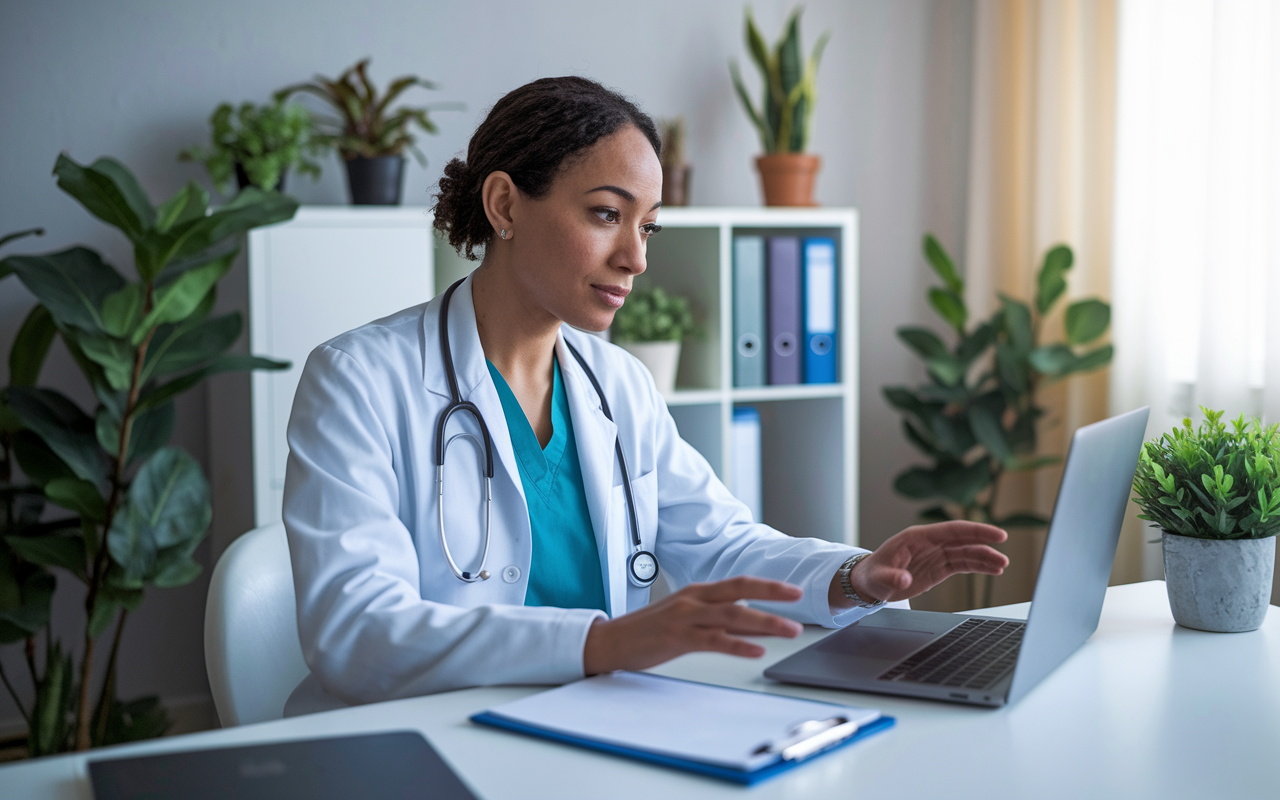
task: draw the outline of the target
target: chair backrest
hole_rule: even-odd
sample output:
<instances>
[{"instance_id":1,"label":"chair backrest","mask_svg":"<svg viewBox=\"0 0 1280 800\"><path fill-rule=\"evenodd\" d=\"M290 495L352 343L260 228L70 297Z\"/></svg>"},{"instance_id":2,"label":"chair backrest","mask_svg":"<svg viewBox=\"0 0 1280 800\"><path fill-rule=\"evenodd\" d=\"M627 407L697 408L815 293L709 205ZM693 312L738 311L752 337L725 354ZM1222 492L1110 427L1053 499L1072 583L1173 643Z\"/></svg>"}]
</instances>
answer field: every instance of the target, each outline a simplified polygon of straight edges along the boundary
<instances>
[{"instance_id":1,"label":"chair backrest","mask_svg":"<svg viewBox=\"0 0 1280 800\"><path fill-rule=\"evenodd\" d=\"M308 674L297 632L295 593L286 533L281 522L254 529L235 540L222 555L212 575L206 607L204 638L207 673L220 722L225 727L283 718L284 704L293 690Z\"/></svg>"}]
</instances>

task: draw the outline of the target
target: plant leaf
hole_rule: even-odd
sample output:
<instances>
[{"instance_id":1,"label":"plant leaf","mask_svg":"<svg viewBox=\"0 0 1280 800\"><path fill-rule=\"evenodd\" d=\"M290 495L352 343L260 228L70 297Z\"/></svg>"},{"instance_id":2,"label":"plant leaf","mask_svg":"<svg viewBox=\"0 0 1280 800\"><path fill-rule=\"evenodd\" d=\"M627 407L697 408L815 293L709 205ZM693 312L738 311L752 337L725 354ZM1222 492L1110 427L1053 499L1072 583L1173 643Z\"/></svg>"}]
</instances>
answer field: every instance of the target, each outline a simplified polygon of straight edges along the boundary
<instances>
[{"instance_id":1,"label":"plant leaf","mask_svg":"<svg viewBox=\"0 0 1280 800\"><path fill-rule=\"evenodd\" d=\"M1111 310L1109 305L1097 299L1087 299L1071 304L1067 309L1065 316L1065 327L1067 343L1074 345L1084 344L1096 339L1104 333L1109 325Z\"/></svg>"},{"instance_id":2,"label":"plant leaf","mask_svg":"<svg viewBox=\"0 0 1280 800\"><path fill-rule=\"evenodd\" d=\"M94 251L81 247L73 247L56 253L33 256L12 256L2 262L12 268L22 282L51 313L58 323L93 332L104 330L100 309L106 296L121 289L126 281Z\"/></svg>"},{"instance_id":3,"label":"plant leaf","mask_svg":"<svg viewBox=\"0 0 1280 800\"><path fill-rule=\"evenodd\" d=\"M1047 252L1038 276L1036 304L1037 310L1043 317L1066 289L1065 273L1071 269L1074 259L1071 249L1064 245L1058 245Z\"/></svg>"},{"instance_id":4,"label":"plant leaf","mask_svg":"<svg viewBox=\"0 0 1280 800\"><path fill-rule=\"evenodd\" d=\"M68 570L82 580L86 580L86 564L84 542L81 536L48 535L44 536L5 536L5 542L22 558L32 563L44 566L58 567Z\"/></svg>"},{"instance_id":5,"label":"plant leaf","mask_svg":"<svg viewBox=\"0 0 1280 800\"><path fill-rule=\"evenodd\" d=\"M183 332L176 334L162 345L163 349L155 360L144 368L144 376L172 374L203 365L226 352L239 337L242 327L242 318L238 311L227 314L201 323Z\"/></svg>"},{"instance_id":6,"label":"plant leaf","mask_svg":"<svg viewBox=\"0 0 1280 800\"><path fill-rule=\"evenodd\" d=\"M12 386L4 391L8 402L29 429L39 436L48 447L79 477L98 485L103 484L105 472L102 451L98 448L93 420L69 399L54 390Z\"/></svg>"},{"instance_id":7,"label":"plant leaf","mask_svg":"<svg viewBox=\"0 0 1280 800\"><path fill-rule=\"evenodd\" d=\"M156 406L193 387L211 375L229 371L242 371L258 369L277 370L289 369L291 362L276 361L258 356L238 355L224 355L215 360L208 366L159 386L142 396L138 404L138 409L143 410Z\"/></svg>"},{"instance_id":8,"label":"plant leaf","mask_svg":"<svg viewBox=\"0 0 1280 800\"><path fill-rule=\"evenodd\" d=\"M1076 361L1076 357L1068 346L1061 344L1053 344L1039 347L1031 352L1028 359L1031 366L1040 373L1051 376L1059 376L1070 370Z\"/></svg>"},{"instance_id":9,"label":"plant leaf","mask_svg":"<svg viewBox=\"0 0 1280 800\"><path fill-rule=\"evenodd\" d=\"M10 384L21 386L35 386L40 372L57 331L53 317L45 306L37 305L28 314L14 340L9 356Z\"/></svg>"},{"instance_id":10,"label":"plant leaf","mask_svg":"<svg viewBox=\"0 0 1280 800\"><path fill-rule=\"evenodd\" d=\"M130 487L123 513L117 513L107 537L108 548L112 558L123 570L128 580L155 580L158 550L201 539L206 533L211 517L208 486L198 464L181 449L169 447L160 450L142 466Z\"/></svg>"},{"instance_id":11,"label":"plant leaf","mask_svg":"<svg viewBox=\"0 0 1280 800\"><path fill-rule=\"evenodd\" d=\"M63 154L58 157L53 172L58 178L57 185L81 203L89 212L122 231L133 243L141 240L154 219L150 204L134 178L123 165L110 159L100 159L88 168L83 166Z\"/></svg>"},{"instance_id":12,"label":"plant leaf","mask_svg":"<svg viewBox=\"0 0 1280 800\"><path fill-rule=\"evenodd\" d=\"M928 329L917 327L902 327L897 330L898 337L920 356L926 359L950 356L948 349L938 336Z\"/></svg>"},{"instance_id":13,"label":"plant leaf","mask_svg":"<svg viewBox=\"0 0 1280 800\"><path fill-rule=\"evenodd\" d=\"M120 289L106 296L103 300L101 308L101 316L104 330L112 336L124 339L129 338L138 319L143 305L143 286L137 283L127 283Z\"/></svg>"},{"instance_id":14,"label":"plant leaf","mask_svg":"<svg viewBox=\"0 0 1280 800\"><path fill-rule=\"evenodd\" d=\"M950 256L932 234L925 234L923 247L926 258L934 270L944 282L948 290L960 296L963 292L965 284L959 275Z\"/></svg>"},{"instance_id":15,"label":"plant leaf","mask_svg":"<svg viewBox=\"0 0 1280 800\"><path fill-rule=\"evenodd\" d=\"M1030 353L1034 343L1031 319L1031 312L1027 305L1013 298L1001 294L1003 329L1015 354L1024 357Z\"/></svg>"},{"instance_id":16,"label":"plant leaf","mask_svg":"<svg viewBox=\"0 0 1280 800\"><path fill-rule=\"evenodd\" d=\"M185 319L199 307L214 285L228 272L237 253L233 252L218 259L185 272L174 281L155 292L152 308L137 327L134 334L134 346L138 345L148 330L162 324L179 322Z\"/></svg>"},{"instance_id":17,"label":"plant leaf","mask_svg":"<svg viewBox=\"0 0 1280 800\"><path fill-rule=\"evenodd\" d=\"M970 406L968 413L970 426L975 439L1001 464L1008 465L1016 460L1000 421L1005 408L1005 402L999 391L986 394Z\"/></svg>"},{"instance_id":18,"label":"plant leaf","mask_svg":"<svg viewBox=\"0 0 1280 800\"><path fill-rule=\"evenodd\" d=\"M968 312L963 300L958 294L950 290L949 289L931 288L928 295L930 304L938 314L962 335L967 321Z\"/></svg>"},{"instance_id":19,"label":"plant leaf","mask_svg":"<svg viewBox=\"0 0 1280 800\"><path fill-rule=\"evenodd\" d=\"M103 522L106 517L106 503L94 484L77 478L59 478L50 481L44 488L45 496L55 504L95 522Z\"/></svg>"},{"instance_id":20,"label":"plant leaf","mask_svg":"<svg viewBox=\"0 0 1280 800\"><path fill-rule=\"evenodd\" d=\"M29 573L19 581L19 594L17 603L0 611L0 644L12 644L37 633L49 624L52 600L56 587L56 577L42 569L29 567ZM10 558L6 553L5 558Z\"/></svg>"},{"instance_id":21,"label":"plant leaf","mask_svg":"<svg viewBox=\"0 0 1280 800\"><path fill-rule=\"evenodd\" d=\"M208 204L208 193L194 181L190 181L172 197L160 204L157 209L156 230L163 234L176 225L188 222L206 216Z\"/></svg>"}]
</instances>

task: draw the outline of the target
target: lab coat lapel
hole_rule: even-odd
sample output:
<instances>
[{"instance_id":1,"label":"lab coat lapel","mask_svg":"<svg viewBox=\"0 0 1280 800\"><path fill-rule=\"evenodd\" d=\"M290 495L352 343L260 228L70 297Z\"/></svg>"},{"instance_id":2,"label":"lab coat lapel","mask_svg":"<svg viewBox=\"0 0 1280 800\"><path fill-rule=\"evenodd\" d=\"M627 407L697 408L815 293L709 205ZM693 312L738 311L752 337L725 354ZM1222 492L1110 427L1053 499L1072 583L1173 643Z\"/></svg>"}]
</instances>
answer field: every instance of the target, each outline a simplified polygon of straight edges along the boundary
<instances>
[{"instance_id":1,"label":"lab coat lapel","mask_svg":"<svg viewBox=\"0 0 1280 800\"><path fill-rule=\"evenodd\" d=\"M565 378L566 390L583 478L584 490L598 548L611 616L616 617L626 612L627 583L625 573L625 563L629 553L623 530L611 524L618 511L612 507L616 460L615 455L616 425L604 416L597 394L581 367L566 346L562 328L556 348L562 374Z\"/></svg>"}]
</instances>

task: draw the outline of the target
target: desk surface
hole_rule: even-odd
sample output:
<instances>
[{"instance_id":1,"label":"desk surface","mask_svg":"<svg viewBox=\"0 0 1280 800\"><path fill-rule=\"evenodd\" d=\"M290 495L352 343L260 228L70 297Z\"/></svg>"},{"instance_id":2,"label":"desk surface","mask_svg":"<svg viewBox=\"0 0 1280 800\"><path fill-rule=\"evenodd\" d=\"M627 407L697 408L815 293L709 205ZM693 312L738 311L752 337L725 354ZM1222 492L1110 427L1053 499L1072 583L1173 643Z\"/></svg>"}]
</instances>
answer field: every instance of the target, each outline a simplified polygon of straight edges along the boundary
<instances>
[{"instance_id":1,"label":"desk surface","mask_svg":"<svg viewBox=\"0 0 1280 800\"><path fill-rule=\"evenodd\" d=\"M1016 706L993 710L866 694L780 685L762 678L763 668L827 634L813 627L796 640L768 640L764 659L746 660L715 654L690 654L653 671L672 676L881 709L899 719L898 727L836 752L750 790L708 779L471 725L466 719L474 712L542 690L538 687L481 688L360 707L95 751L98 757L396 729L419 729L483 798L691 798L740 797L749 790L752 798L1024 798L1274 798L1280 795L1280 773L1274 760L1280 749L1280 608L1272 608L1259 632L1211 635L1174 626L1162 581L1109 588L1098 631L1081 649ZM0 794L6 798L91 798L83 756L68 754L0 768ZM1029 603L992 610L998 616L1025 617Z\"/></svg>"}]
</instances>

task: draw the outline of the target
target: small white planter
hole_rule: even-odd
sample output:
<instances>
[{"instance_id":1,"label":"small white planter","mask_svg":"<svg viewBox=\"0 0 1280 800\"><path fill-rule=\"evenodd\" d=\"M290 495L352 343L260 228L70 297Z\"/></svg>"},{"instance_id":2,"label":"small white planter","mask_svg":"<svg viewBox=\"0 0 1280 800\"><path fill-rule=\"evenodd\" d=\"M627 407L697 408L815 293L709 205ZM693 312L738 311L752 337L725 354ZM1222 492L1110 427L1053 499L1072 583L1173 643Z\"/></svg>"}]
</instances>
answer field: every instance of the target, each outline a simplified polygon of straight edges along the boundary
<instances>
[{"instance_id":1,"label":"small white planter","mask_svg":"<svg viewBox=\"0 0 1280 800\"><path fill-rule=\"evenodd\" d=\"M621 347L641 361L649 370L653 376L657 389L665 396L673 393L679 360L681 341L663 341L661 342L633 342L617 343Z\"/></svg>"},{"instance_id":2,"label":"small white planter","mask_svg":"<svg viewBox=\"0 0 1280 800\"><path fill-rule=\"evenodd\" d=\"M1176 622L1183 627L1216 632L1240 632L1256 630L1263 623L1270 601L1277 538L1221 540L1194 538L1165 532L1162 538L1165 579L1171 609Z\"/></svg>"}]
</instances>

